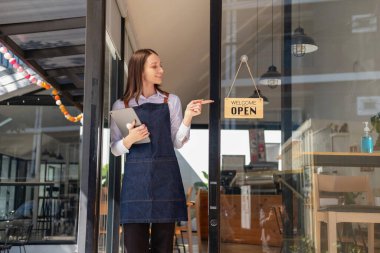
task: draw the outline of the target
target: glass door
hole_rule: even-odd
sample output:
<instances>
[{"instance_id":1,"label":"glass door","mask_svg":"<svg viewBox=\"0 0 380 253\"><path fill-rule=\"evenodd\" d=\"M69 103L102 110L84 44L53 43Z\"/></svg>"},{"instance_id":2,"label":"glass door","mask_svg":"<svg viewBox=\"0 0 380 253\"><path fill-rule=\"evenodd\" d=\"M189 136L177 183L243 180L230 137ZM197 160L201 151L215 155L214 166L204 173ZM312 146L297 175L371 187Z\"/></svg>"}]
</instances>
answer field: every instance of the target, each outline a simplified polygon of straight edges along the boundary
<instances>
[{"instance_id":1,"label":"glass door","mask_svg":"<svg viewBox=\"0 0 380 253\"><path fill-rule=\"evenodd\" d=\"M281 71L283 15L282 1L233 1L223 0L221 48L221 126L220 139L220 252L279 252L283 246L284 220L284 215L286 208L283 201L284 197L277 181L277 177L283 176L282 165L280 157L282 134L281 127L281 86L273 82L269 85L260 78L271 66L272 71L276 68ZM256 106L250 106L249 99L263 98L263 118L255 118ZM228 108L223 100L228 97L234 100L232 107ZM278 83L282 78L278 72Z\"/></svg>"},{"instance_id":2,"label":"glass door","mask_svg":"<svg viewBox=\"0 0 380 253\"><path fill-rule=\"evenodd\" d=\"M210 252L340 252L377 252L379 240L379 227L373 220L359 221L353 215L345 223L336 225L333 220L327 218L333 210L339 210L341 217L358 205L367 206L357 214L367 218L371 209L380 212L375 206L379 197L378 181L379 141L379 111L378 66L379 54L374 43L379 34L377 22L378 5L377 1L367 1L362 5L352 1L253 1L224 0L220 20L221 24L220 55L220 116L210 115L221 124L210 125L210 131L218 131L219 136L210 139L210 146L218 145L218 151L213 153L219 160L218 172L212 172L219 177L211 180L217 187L218 197L210 195L210 214L214 208L219 213L209 220L210 230L214 224L220 228L213 233L219 233L217 243L211 242ZM349 192L350 187L340 188L361 177L370 194ZM263 117L254 117L259 106L250 102L255 98L263 99ZM233 98L235 102L229 107L225 107L225 97ZM324 182L332 182L327 188Z\"/></svg>"}]
</instances>

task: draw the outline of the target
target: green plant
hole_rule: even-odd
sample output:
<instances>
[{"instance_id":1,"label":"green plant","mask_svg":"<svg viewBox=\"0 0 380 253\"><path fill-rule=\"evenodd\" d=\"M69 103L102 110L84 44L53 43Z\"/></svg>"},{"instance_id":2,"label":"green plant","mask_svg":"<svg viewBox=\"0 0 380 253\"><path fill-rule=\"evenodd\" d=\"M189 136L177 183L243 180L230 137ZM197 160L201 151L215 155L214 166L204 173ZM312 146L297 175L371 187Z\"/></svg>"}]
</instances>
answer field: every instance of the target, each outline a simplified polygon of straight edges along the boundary
<instances>
[{"instance_id":1,"label":"green plant","mask_svg":"<svg viewBox=\"0 0 380 253\"><path fill-rule=\"evenodd\" d=\"M364 253L364 249L363 251L362 247L359 246L354 244L355 243L351 243L348 247L348 251L346 252L353 253Z\"/></svg>"},{"instance_id":2,"label":"green plant","mask_svg":"<svg viewBox=\"0 0 380 253\"><path fill-rule=\"evenodd\" d=\"M101 183L102 187L108 186L108 178L109 164L106 164L102 167L101 172Z\"/></svg>"},{"instance_id":3,"label":"green plant","mask_svg":"<svg viewBox=\"0 0 380 253\"><path fill-rule=\"evenodd\" d=\"M374 150L380 150L380 113L378 113L370 118L371 123L374 130L378 133L378 137L377 138L374 146Z\"/></svg>"},{"instance_id":4,"label":"green plant","mask_svg":"<svg viewBox=\"0 0 380 253\"><path fill-rule=\"evenodd\" d=\"M291 252L294 253L314 253L315 251L314 245L312 240L308 237L303 237L298 240L295 241L293 246L290 247Z\"/></svg>"},{"instance_id":5,"label":"green plant","mask_svg":"<svg viewBox=\"0 0 380 253\"><path fill-rule=\"evenodd\" d=\"M344 203L345 205L349 205L356 204L356 200L359 195L361 195L361 193L360 192L354 193L356 192L349 192L344 194Z\"/></svg>"},{"instance_id":6,"label":"green plant","mask_svg":"<svg viewBox=\"0 0 380 253\"><path fill-rule=\"evenodd\" d=\"M196 193L199 189L203 189L208 190L208 183L203 182L204 181L198 181L200 182L196 182L192 185L194 185L194 189ZM202 172L203 176L206 180L206 182L208 182L209 177L207 172L203 171Z\"/></svg>"},{"instance_id":7,"label":"green plant","mask_svg":"<svg viewBox=\"0 0 380 253\"><path fill-rule=\"evenodd\" d=\"M364 253L365 251L362 246L356 245L357 244L350 242L352 243L338 243L338 252L341 253Z\"/></svg>"}]
</instances>

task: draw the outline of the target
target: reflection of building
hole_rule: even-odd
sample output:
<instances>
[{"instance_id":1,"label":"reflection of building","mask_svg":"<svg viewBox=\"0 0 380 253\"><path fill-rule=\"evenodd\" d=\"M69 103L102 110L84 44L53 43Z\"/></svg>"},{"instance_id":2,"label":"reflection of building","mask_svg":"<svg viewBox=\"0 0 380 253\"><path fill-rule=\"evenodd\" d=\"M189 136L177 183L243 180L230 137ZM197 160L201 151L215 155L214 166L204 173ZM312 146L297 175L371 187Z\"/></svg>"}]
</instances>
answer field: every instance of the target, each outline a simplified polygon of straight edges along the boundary
<instances>
[{"instance_id":1,"label":"reflection of building","mask_svg":"<svg viewBox=\"0 0 380 253\"><path fill-rule=\"evenodd\" d=\"M255 163L259 162L266 161L265 147L264 130L265 129L250 129L249 131L250 149L251 159L251 163Z\"/></svg>"}]
</instances>

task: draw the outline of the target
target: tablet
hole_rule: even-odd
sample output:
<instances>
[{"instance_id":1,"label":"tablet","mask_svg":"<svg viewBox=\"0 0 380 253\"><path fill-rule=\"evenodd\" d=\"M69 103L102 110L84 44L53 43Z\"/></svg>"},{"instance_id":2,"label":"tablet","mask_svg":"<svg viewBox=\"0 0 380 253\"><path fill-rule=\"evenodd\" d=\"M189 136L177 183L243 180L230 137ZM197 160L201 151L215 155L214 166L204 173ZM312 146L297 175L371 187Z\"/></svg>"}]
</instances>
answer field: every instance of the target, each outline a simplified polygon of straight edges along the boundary
<instances>
[{"instance_id":1,"label":"tablet","mask_svg":"<svg viewBox=\"0 0 380 253\"><path fill-rule=\"evenodd\" d=\"M127 127L127 123L132 123L135 119L136 121L135 127L139 126L142 124L140 120L135 112L133 108L125 108L123 109L122 109L110 111L110 115L113 121L114 121L121 132L123 136L127 136L129 133L129 131ZM136 144L149 143L151 138L147 137L135 143Z\"/></svg>"}]
</instances>

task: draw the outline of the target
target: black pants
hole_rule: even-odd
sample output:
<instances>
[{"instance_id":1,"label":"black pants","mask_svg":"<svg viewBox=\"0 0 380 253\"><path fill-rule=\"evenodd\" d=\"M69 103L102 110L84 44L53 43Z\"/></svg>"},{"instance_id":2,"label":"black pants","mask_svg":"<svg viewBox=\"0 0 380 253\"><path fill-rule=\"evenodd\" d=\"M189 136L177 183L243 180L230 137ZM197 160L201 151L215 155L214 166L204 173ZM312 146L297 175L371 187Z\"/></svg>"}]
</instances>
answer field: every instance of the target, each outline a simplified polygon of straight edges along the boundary
<instances>
[{"instance_id":1,"label":"black pants","mask_svg":"<svg viewBox=\"0 0 380 253\"><path fill-rule=\"evenodd\" d=\"M124 243L125 253L173 253L173 245L174 231L175 223L151 223L153 224L145 223L129 223L123 225L124 233ZM150 243L148 242L150 237Z\"/></svg>"}]
</instances>

